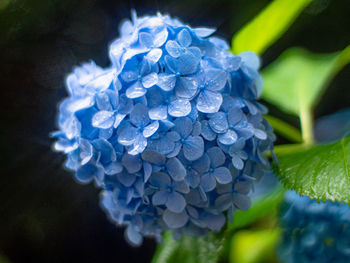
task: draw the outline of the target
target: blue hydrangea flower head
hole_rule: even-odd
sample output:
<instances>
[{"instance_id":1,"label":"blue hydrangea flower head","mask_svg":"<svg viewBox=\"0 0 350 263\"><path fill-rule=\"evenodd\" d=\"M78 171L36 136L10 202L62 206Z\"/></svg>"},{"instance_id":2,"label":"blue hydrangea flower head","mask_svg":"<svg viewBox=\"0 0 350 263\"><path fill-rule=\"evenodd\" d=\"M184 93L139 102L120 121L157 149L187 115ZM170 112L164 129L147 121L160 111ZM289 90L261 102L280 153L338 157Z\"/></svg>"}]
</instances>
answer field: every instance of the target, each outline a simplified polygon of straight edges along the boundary
<instances>
[{"instance_id":1,"label":"blue hydrangea flower head","mask_svg":"<svg viewBox=\"0 0 350 263\"><path fill-rule=\"evenodd\" d=\"M230 219L234 209L248 209L250 201L247 195L250 191L254 180L261 177L269 167L262 153L271 149L274 138L271 128L262 116L267 110L256 101L262 90L262 81L258 71L259 59L252 51L234 55L228 51L228 45L224 40L211 36L215 30L206 28L193 28L167 15L137 17L133 14L132 20L125 21L120 28L120 37L109 46L110 68L101 68L91 62L76 68L67 76L66 83L69 96L62 101L59 107L58 122L59 130L52 135L58 139L54 146L56 150L64 152L67 156L66 167L75 172L75 179L82 183L94 182L101 190L101 204L113 223L126 226L126 237L132 244L140 244L144 236L153 236L160 240L163 231L172 230L175 237L185 235L202 235L210 230L219 231L226 222L226 213Z\"/></svg>"},{"instance_id":2,"label":"blue hydrangea flower head","mask_svg":"<svg viewBox=\"0 0 350 263\"><path fill-rule=\"evenodd\" d=\"M350 261L350 228L349 224L350 216L350 208L347 204L343 204L329 201L317 203L316 200L310 200L309 197L300 197L296 192L288 191L285 197L286 204L284 214L282 218L283 238L279 251L279 255L282 262L288 262L292 263L297 262L318 262L322 263L331 262L337 263Z\"/></svg>"}]
</instances>

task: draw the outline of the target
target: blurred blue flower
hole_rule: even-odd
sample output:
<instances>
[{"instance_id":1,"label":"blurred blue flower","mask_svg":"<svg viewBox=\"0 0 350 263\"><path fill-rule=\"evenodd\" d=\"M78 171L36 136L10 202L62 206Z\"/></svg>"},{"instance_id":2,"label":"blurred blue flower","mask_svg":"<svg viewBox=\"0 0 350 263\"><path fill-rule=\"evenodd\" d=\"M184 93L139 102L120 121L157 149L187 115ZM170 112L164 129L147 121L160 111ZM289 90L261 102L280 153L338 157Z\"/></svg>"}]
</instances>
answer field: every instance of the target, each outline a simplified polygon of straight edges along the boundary
<instances>
[{"instance_id":1,"label":"blurred blue flower","mask_svg":"<svg viewBox=\"0 0 350 263\"><path fill-rule=\"evenodd\" d=\"M350 242L349 238L350 230L349 224L350 216L350 207L346 204L342 204L337 202L333 203L329 201L317 203L317 200L310 200L309 197L301 197L295 192L289 191L285 196L285 203L284 213L282 218L283 238L279 251L279 255L282 262L346 262L350 262Z\"/></svg>"},{"instance_id":2,"label":"blurred blue flower","mask_svg":"<svg viewBox=\"0 0 350 263\"><path fill-rule=\"evenodd\" d=\"M66 83L69 96L62 101L59 107L58 122L59 131L52 134L57 140L53 148L67 155L66 167L75 172L75 179L82 183L94 182L101 190L101 205L113 223L126 226L126 239L133 244L141 244L144 236L153 236L160 242L162 232L171 229L176 239L183 235L203 235L210 230L219 231L225 225L226 217L231 220L234 209L248 209L250 202L248 195L256 178L260 178L265 171L270 169L263 153L271 149L274 138L271 128L262 116L267 110L255 101L261 93L262 83L258 71L259 59L252 51L236 55L228 52L229 46L223 39L210 36L216 31L208 28L193 28L165 15L138 17L133 12L132 21L125 21L120 28L120 37L111 43L109 50L111 66L105 69L98 67L92 62L77 67L67 76Z\"/></svg>"}]
</instances>

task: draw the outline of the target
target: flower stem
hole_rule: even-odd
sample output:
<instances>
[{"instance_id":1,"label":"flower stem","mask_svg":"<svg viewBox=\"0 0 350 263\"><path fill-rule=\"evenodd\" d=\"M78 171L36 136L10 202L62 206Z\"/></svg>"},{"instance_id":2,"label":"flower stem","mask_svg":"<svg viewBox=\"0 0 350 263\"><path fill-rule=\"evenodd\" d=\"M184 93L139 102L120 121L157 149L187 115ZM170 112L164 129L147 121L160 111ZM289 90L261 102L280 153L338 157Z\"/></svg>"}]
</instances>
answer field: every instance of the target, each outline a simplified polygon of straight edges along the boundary
<instances>
[{"instance_id":1,"label":"flower stem","mask_svg":"<svg viewBox=\"0 0 350 263\"><path fill-rule=\"evenodd\" d=\"M300 117L302 136L303 140L306 145L310 145L314 144L313 125L313 119L312 115L311 110L305 107L302 107L300 113Z\"/></svg>"}]
</instances>

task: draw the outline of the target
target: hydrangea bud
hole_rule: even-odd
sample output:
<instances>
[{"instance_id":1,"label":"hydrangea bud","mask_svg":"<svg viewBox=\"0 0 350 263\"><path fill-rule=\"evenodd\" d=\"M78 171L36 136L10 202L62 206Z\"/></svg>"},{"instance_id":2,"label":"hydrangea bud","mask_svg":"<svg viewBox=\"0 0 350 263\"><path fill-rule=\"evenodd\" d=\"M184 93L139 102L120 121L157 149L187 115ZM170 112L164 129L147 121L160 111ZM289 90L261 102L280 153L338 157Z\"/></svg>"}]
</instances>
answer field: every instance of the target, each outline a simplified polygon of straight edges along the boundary
<instances>
[{"instance_id":1,"label":"hydrangea bud","mask_svg":"<svg viewBox=\"0 0 350 263\"><path fill-rule=\"evenodd\" d=\"M126 237L132 244L140 244L144 236L153 236L160 240L162 232L171 229L175 236L204 234L209 230L219 231L226 222L225 214L231 217L234 209L248 209L250 201L247 195L252 187L253 181L260 177L269 166L262 153L272 148L274 137L271 128L262 116L267 109L255 101L261 93L262 79L258 72L259 58L251 52L234 55L228 51L229 47L224 40L211 36L215 30L207 28L193 28L165 15L138 17L134 15L132 21L125 21L120 27L120 37L111 44L109 50L111 66L105 69L98 67L92 62L76 68L66 79L69 96L60 103L58 118L59 131L53 134L58 138L54 148L67 154L65 166L75 172L75 178L82 183L93 182L102 189L101 205L114 223L127 226Z\"/></svg>"},{"instance_id":2,"label":"hydrangea bud","mask_svg":"<svg viewBox=\"0 0 350 263\"><path fill-rule=\"evenodd\" d=\"M350 239L349 241L350 229L349 225L350 217L350 208L347 204L343 204L329 201L317 203L316 199L311 201L309 197L300 197L296 192L288 191L285 197L286 204L284 214L282 218L283 238L279 253L282 262L311 262L350 262Z\"/></svg>"}]
</instances>

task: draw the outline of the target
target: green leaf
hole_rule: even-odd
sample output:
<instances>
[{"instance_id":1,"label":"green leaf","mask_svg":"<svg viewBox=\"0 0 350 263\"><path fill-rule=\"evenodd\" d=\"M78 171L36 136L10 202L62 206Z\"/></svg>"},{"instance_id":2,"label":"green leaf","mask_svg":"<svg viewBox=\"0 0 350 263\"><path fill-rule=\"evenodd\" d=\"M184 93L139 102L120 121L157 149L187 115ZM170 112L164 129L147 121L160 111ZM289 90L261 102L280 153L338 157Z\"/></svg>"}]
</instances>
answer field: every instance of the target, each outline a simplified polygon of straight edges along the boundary
<instances>
[{"instance_id":1,"label":"green leaf","mask_svg":"<svg viewBox=\"0 0 350 263\"><path fill-rule=\"evenodd\" d=\"M350 62L350 45L342 51L329 54L315 54L300 48L293 48L286 51L274 62L262 71L262 75L264 80L264 87L262 97L268 102L273 104L288 113L300 116L305 110L310 111L316 104L327 85L340 69Z\"/></svg>"},{"instance_id":2,"label":"green leaf","mask_svg":"<svg viewBox=\"0 0 350 263\"><path fill-rule=\"evenodd\" d=\"M249 23L245 26L233 37L232 44L232 50L234 54L237 54L244 51L253 51L261 55L267 48L280 38L282 34L286 31L302 11L312 0L275 0L270 4Z\"/></svg>"},{"instance_id":3,"label":"green leaf","mask_svg":"<svg viewBox=\"0 0 350 263\"><path fill-rule=\"evenodd\" d=\"M277 153L279 166L276 170L280 180L286 188L294 189L301 194L306 195L317 200L322 200L343 201L350 204L350 136L334 143L307 147L302 147L290 148L289 152L286 147L282 153Z\"/></svg>"},{"instance_id":4,"label":"green leaf","mask_svg":"<svg viewBox=\"0 0 350 263\"><path fill-rule=\"evenodd\" d=\"M194 237L184 236L179 240L175 241L172 237L171 232L166 232L164 236L163 243L159 245L152 261L152 263L179 263L177 262L186 263L214 263L218 261L219 255L219 251L222 247L223 239L222 234L218 233L210 233L204 237Z\"/></svg>"},{"instance_id":5,"label":"green leaf","mask_svg":"<svg viewBox=\"0 0 350 263\"><path fill-rule=\"evenodd\" d=\"M272 127L276 133L278 133L288 139L293 142L299 143L303 142L301 141L303 140L299 130L298 129L283 121L275 117L269 115L265 115L264 117L269 123Z\"/></svg>"}]
</instances>

